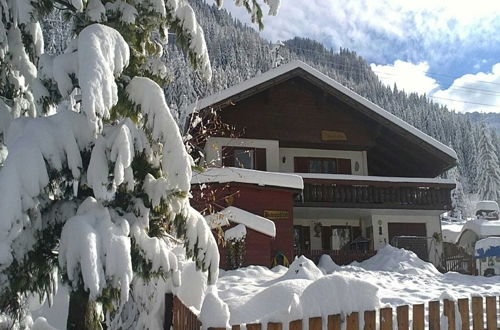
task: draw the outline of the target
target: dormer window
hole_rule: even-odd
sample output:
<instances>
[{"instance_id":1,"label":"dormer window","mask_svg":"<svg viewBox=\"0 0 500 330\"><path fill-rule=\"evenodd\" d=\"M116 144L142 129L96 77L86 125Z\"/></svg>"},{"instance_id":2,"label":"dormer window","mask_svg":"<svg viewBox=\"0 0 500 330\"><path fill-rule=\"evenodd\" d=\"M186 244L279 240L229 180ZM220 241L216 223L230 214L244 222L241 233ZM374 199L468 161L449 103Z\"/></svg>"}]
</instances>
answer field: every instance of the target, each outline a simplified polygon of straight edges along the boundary
<instances>
[{"instance_id":1,"label":"dormer window","mask_svg":"<svg viewBox=\"0 0 500 330\"><path fill-rule=\"evenodd\" d=\"M222 162L223 166L232 167L260 170L265 171L266 169L266 149L264 148L231 147L224 146L222 149Z\"/></svg>"}]
</instances>

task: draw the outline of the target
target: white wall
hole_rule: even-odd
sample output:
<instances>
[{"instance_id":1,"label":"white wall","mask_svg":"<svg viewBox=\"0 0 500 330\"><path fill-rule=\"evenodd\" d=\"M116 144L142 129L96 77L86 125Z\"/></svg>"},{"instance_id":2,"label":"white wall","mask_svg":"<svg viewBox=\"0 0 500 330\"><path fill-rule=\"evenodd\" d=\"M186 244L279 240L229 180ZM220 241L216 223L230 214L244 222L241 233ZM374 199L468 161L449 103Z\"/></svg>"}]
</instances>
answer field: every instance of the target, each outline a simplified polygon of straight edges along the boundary
<instances>
[{"instance_id":1,"label":"white wall","mask_svg":"<svg viewBox=\"0 0 500 330\"><path fill-rule=\"evenodd\" d=\"M298 148L279 148L279 172L294 172L294 157L309 157L332 158L340 158L351 159L351 169L353 175L368 175L367 164L367 157L365 151L355 151L333 150L307 149ZM360 165L356 172L356 161Z\"/></svg>"},{"instance_id":2,"label":"white wall","mask_svg":"<svg viewBox=\"0 0 500 330\"><path fill-rule=\"evenodd\" d=\"M209 166L218 167L222 167L222 146L257 148L266 148L266 170L272 172L279 172L280 168L278 163L279 149L279 142L275 140L248 139L238 138L210 137L205 146L206 161Z\"/></svg>"},{"instance_id":3,"label":"white wall","mask_svg":"<svg viewBox=\"0 0 500 330\"><path fill-rule=\"evenodd\" d=\"M210 137L205 146L206 161L209 166L219 167L222 166L222 156L221 154L223 146L257 148L266 148L266 167L267 171L276 172L294 172L294 157L309 157L332 158L342 158L351 159L351 169L353 175L368 175L367 164L367 156L365 151L324 150L314 149L290 148L279 148L279 141L275 140L249 139L239 138ZM358 170L356 170L356 161L358 164Z\"/></svg>"},{"instance_id":4,"label":"white wall","mask_svg":"<svg viewBox=\"0 0 500 330\"><path fill-rule=\"evenodd\" d=\"M374 249L377 250L390 243L388 236L388 223L425 223L426 229L427 237L433 237L435 233L441 234L441 225L439 216L435 215L424 215L420 214L404 215L397 215L393 214L389 215L380 213L372 215ZM437 265L440 261L439 259L442 253L442 242L436 242L433 240L428 240L428 248L430 248L429 257L432 262ZM380 226L382 229L382 235L379 234ZM423 213L426 211L419 211Z\"/></svg>"},{"instance_id":5,"label":"white wall","mask_svg":"<svg viewBox=\"0 0 500 330\"><path fill-rule=\"evenodd\" d=\"M319 221L324 225L336 225L361 226L362 235L366 236L366 227L373 226L373 246L374 250L378 250L389 243L388 234L388 223L425 223L426 227L427 237L432 237L434 233L441 233L441 226L439 216L436 211L414 210L380 210L370 209L372 210L364 210L372 215L360 214L356 217L345 217L339 216L335 218L318 217L298 218L294 218L294 225L309 226L311 235L311 249L321 249L322 242L320 237L314 237L314 224ZM430 248L429 255L430 261L438 266L442 252L442 242L437 243L433 240L428 240L428 247ZM379 234L379 227L382 227L382 235Z\"/></svg>"}]
</instances>

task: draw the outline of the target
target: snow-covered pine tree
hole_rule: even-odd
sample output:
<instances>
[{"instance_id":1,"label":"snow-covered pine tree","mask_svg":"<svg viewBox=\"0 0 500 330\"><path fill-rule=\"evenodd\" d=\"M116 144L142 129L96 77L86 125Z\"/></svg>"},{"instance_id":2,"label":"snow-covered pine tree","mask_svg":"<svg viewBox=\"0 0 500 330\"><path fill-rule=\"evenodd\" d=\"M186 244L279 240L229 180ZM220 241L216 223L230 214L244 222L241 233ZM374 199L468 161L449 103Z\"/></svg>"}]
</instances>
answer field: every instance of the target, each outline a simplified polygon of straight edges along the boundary
<instances>
[{"instance_id":1,"label":"snow-covered pine tree","mask_svg":"<svg viewBox=\"0 0 500 330\"><path fill-rule=\"evenodd\" d=\"M483 200L490 200L500 202L500 162L496 152L496 148L492 143L489 129L487 128L485 123L483 121L481 125L478 149L479 164L477 180L479 198Z\"/></svg>"},{"instance_id":2,"label":"snow-covered pine tree","mask_svg":"<svg viewBox=\"0 0 500 330\"><path fill-rule=\"evenodd\" d=\"M198 268L208 272L209 281L213 283L217 277L219 257L215 241L202 216L189 206L188 194L190 186L192 160L187 153L177 126L167 106L161 85L165 82L165 64L159 60L168 31L172 31L194 67L209 81L212 73L203 32L189 4L182 0L9 0L0 2L0 109L8 155L0 171L0 311L21 320L25 297L33 293L50 300L61 279L70 289L68 329L100 329L103 315L109 327L124 327L119 318L131 292L140 287L138 283L157 278L170 278L174 286L180 282L177 261L167 238L172 235L183 240L187 255L195 260ZM72 21L74 37L63 54L52 56L42 54L43 40L39 22L55 8ZM253 20L261 25L262 10L256 1L238 1L251 11ZM266 0L273 15L280 3L275 0ZM12 118L54 113L40 118Z\"/></svg>"},{"instance_id":3,"label":"snow-covered pine tree","mask_svg":"<svg viewBox=\"0 0 500 330\"><path fill-rule=\"evenodd\" d=\"M448 173L449 178L453 180L457 186L452 190L451 195L452 208L451 212L451 216L458 220L465 219L466 215L466 199L462 183L461 182L461 178L458 166L450 170Z\"/></svg>"}]
</instances>

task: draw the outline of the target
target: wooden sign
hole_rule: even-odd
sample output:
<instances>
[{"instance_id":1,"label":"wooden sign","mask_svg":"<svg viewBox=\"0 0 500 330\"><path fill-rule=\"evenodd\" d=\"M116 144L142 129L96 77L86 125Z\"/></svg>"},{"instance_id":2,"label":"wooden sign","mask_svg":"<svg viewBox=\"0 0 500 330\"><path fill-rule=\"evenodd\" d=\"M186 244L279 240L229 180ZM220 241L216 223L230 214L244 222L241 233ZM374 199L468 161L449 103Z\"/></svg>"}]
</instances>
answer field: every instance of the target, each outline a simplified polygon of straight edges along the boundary
<instances>
[{"instance_id":1,"label":"wooden sign","mask_svg":"<svg viewBox=\"0 0 500 330\"><path fill-rule=\"evenodd\" d=\"M340 131L322 130L321 131L321 140L324 141L347 141L347 137L345 133Z\"/></svg>"},{"instance_id":2,"label":"wooden sign","mask_svg":"<svg viewBox=\"0 0 500 330\"><path fill-rule=\"evenodd\" d=\"M264 217L271 220L286 219L290 218L289 217L289 213L288 211L272 210L264 210Z\"/></svg>"}]
</instances>

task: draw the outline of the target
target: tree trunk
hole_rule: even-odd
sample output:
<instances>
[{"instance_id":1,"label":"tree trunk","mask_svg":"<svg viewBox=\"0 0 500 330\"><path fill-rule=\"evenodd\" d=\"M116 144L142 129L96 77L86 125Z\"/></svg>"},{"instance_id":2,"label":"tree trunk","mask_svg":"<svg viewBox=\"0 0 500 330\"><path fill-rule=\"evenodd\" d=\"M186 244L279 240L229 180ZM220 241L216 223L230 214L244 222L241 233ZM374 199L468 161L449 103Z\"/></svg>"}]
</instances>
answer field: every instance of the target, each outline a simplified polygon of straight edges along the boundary
<instances>
[{"instance_id":1,"label":"tree trunk","mask_svg":"<svg viewBox=\"0 0 500 330\"><path fill-rule=\"evenodd\" d=\"M82 289L78 289L77 291L71 291L70 296L68 316L67 323L67 330L79 330L102 329L99 315L98 315L95 302L89 300L89 293Z\"/></svg>"}]
</instances>

